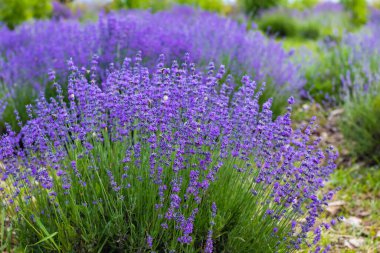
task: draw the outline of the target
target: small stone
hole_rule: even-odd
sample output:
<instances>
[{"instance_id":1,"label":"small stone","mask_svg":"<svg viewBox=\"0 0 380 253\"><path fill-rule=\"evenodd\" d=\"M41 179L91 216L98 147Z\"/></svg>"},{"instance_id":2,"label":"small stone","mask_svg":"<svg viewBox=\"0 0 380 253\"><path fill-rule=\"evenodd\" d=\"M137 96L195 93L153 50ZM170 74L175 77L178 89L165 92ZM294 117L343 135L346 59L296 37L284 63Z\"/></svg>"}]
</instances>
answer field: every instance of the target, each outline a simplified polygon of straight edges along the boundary
<instances>
[{"instance_id":1,"label":"small stone","mask_svg":"<svg viewBox=\"0 0 380 253\"><path fill-rule=\"evenodd\" d=\"M328 121L330 121L334 118L342 114L343 114L344 110L343 108L339 108L339 109L334 110L330 112L328 119Z\"/></svg>"},{"instance_id":2,"label":"small stone","mask_svg":"<svg viewBox=\"0 0 380 253\"><path fill-rule=\"evenodd\" d=\"M357 217L352 216L344 220L344 224L345 223L352 226L357 227L359 227L360 226L362 221L361 219Z\"/></svg>"},{"instance_id":3,"label":"small stone","mask_svg":"<svg viewBox=\"0 0 380 253\"><path fill-rule=\"evenodd\" d=\"M328 138L328 133L324 132L321 133L321 137L323 140L327 140Z\"/></svg>"},{"instance_id":4,"label":"small stone","mask_svg":"<svg viewBox=\"0 0 380 253\"><path fill-rule=\"evenodd\" d=\"M372 213L368 210L363 210L359 212L358 215L360 217L366 217L370 215Z\"/></svg>"},{"instance_id":5,"label":"small stone","mask_svg":"<svg viewBox=\"0 0 380 253\"><path fill-rule=\"evenodd\" d=\"M345 201L341 200L337 200L337 201L330 202L329 201L328 206L342 206L346 204Z\"/></svg>"},{"instance_id":6,"label":"small stone","mask_svg":"<svg viewBox=\"0 0 380 253\"><path fill-rule=\"evenodd\" d=\"M326 210L330 216L335 216L339 211L339 209L340 211L343 205L344 207L345 203L346 202L339 200L337 201L335 201L328 203L328 208L327 206Z\"/></svg>"},{"instance_id":7,"label":"small stone","mask_svg":"<svg viewBox=\"0 0 380 253\"><path fill-rule=\"evenodd\" d=\"M343 244L344 246L350 249L354 249L354 248L350 243L348 240L345 240Z\"/></svg>"},{"instance_id":8,"label":"small stone","mask_svg":"<svg viewBox=\"0 0 380 253\"><path fill-rule=\"evenodd\" d=\"M355 248L358 248L362 246L365 242L366 241L362 238L352 238L347 241Z\"/></svg>"}]
</instances>

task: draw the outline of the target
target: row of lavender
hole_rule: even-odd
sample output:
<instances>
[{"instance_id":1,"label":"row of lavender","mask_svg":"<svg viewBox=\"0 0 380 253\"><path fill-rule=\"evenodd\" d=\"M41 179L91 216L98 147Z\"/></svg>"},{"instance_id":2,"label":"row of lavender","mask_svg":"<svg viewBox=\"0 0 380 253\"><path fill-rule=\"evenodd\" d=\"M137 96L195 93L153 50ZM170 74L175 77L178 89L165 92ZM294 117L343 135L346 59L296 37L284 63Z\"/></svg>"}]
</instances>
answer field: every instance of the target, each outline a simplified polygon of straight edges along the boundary
<instances>
[{"instance_id":1,"label":"row of lavender","mask_svg":"<svg viewBox=\"0 0 380 253\"><path fill-rule=\"evenodd\" d=\"M298 67L288 61L290 56L276 41L267 38L257 31L247 31L244 24L206 12L199 11L185 7L178 7L172 10L159 12L154 14L147 11L131 11L101 15L98 22L82 24L76 21L66 21L60 22L44 21L23 25L15 31L10 31L5 28L1 28L0 49L0 79L7 88L11 98L18 99L14 87L33 85L35 93L44 92L48 83L47 74L50 69L54 69L63 80L67 75L66 61L72 57L75 63L81 66L88 67L93 53L98 55L103 78L109 63L114 62L118 67L126 56L130 57L140 49L143 53L144 62L153 67L160 53L164 53L168 59L179 59L186 53L190 53L190 58L200 65L207 65L209 60L213 60L217 64L224 64L228 67L227 71L239 80L241 75L248 74L253 77L259 82L266 82L273 90L267 97L275 95L279 97L290 90L296 96L303 85L303 79L299 76ZM277 99L276 104L281 101L283 106L286 99ZM1 108L5 106L3 100Z\"/></svg>"}]
</instances>

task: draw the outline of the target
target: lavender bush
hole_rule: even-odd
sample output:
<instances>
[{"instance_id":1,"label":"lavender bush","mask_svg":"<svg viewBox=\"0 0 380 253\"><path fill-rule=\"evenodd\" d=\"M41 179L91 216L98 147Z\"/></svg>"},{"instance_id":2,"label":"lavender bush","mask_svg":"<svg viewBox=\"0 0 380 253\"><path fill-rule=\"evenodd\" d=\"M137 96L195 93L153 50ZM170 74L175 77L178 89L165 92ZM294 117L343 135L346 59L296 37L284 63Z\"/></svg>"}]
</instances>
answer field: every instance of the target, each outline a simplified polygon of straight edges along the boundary
<instances>
[{"instance_id":1,"label":"lavender bush","mask_svg":"<svg viewBox=\"0 0 380 253\"><path fill-rule=\"evenodd\" d=\"M310 93L310 96L320 102L328 103L330 105L343 107L344 111L340 124L340 128L345 137L347 149L351 151L351 155L356 158L371 163L378 163L380 159L378 152L380 145L380 132L378 127L380 120L379 107L380 95L380 34L378 14L373 10L370 22L359 31L352 33L345 33L342 37L341 41L326 41L320 44L318 53L320 54L311 60L306 66L305 75L308 81L306 88Z\"/></svg>"},{"instance_id":2,"label":"lavender bush","mask_svg":"<svg viewBox=\"0 0 380 253\"><path fill-rule=\"evenodd\" d=\"M347 142L347 146L355 158L365 161L371 164L380 164L380 156L378 151L380 148L380 132L379 128L380 120L380 83L378 80L376 83L372 83L371 86L364 90L358 91L357 89L350 98L345 101L344 106L344 114L340 126L342 132Z\"/></svg>"},{"instance_id":3,"label":"lavender bush","mask_svg":"<svg viewBox=\"0 0 380 253\"><path fill-rule=\"evenodd\" d=\"M231 75L226 76L226 67L222 66L217 71L213 62L208 65L207 74L197 71L187 54L180 65L175 60L170 68L164 66L164 57L160 56L157 67L150 71L144 66L139 52L133 60L126 58L120 68L111 65L104 80L100 81L96 56L93 60L90 69L78 68L69 61L68 93L65 101L61 86L54 82L58 95L48 101L41 95L35 105L27 108L30 118L18 135L10 129L0 140L0 159L4 165L2 180L11 187L3 189L4 203L9 212L13 213L17 239L21 246L32 250L70 252L93 252L119 250L127 252L252 252L291 252L303 246L318 245L322 230L330 228L330 223L315 223L334 192L322 194L324 182L335 168L336 152L330 147L324 152L318 148L318 140L311 137L316 119L294 131L291 126L291 105L295 98L289 98L287 112L273 121L270 98L260 109L259 100L264 90L246 76L242 78L240 87L235 84ZM54 72L49 75L55 81Z\"/></svg>"},{"instance_id":4,"label":"lavender bush","mask_svg":"<svg viewBox=\"0 0 380 253\"><path fill-rule=\"evenodd\" d=\"M259 82L266 82L268 87L266 97L276 96L274 107L275 113L278 114L290 92L296 96L305 83L297 71L298 67L291 63L289 59L290 55L282 48L281 44L267 38L258 31L247 31L246 26L230 19L214 14L185 7L178 7L171 10L159 12L153 14L148 11L127 11L101 15L96 23L88 23L82 24L76 21L39 21L32 24L26 24L11 32L5 28L0 28L0 67L0 78L11 91L15 86L24 87L30 84L35 90L35 97L48 88L48 72L51 67L56 71L57 77L66 80L67 73L65 65L67 60L71 57L80 65L88 67L92 54L98 54L101 77L105 77L105 70L109 63L114 62L116 66L120 66L125 56L132 57L137 50L143 50L144 54L143 62L150 66L154 66L159 53L165 53L168 59L175 59L183 56L186 52L190 53L194 61L207 66L209 59L213 59L216 64L224 64L229 67L226 71L234 76L239 81L239 77L245 74L252 76ZM16 99L20 104L22 99ZM14 107L8 111L13 112Z\"/></svg>"},{"instance_id":5,"label":"lavender bush","mask_svg":"<svg viewBox=\"0 0 380 253\"><path fill-rule=\"evenodd\" d=\"M351 49L349 61L352 67L342 75L341 81L343 85L342 90L342 97L345 112L342 120L341 129L347 141L349 149L356 158L372 163L380 163L380 157L377 150L380 148L380 133L379 129L380 117L380 50L379 46L380 40L380 31L377 20L373 19L360 33L347 35L344 46Z\"/></svg>"}]
</instances>

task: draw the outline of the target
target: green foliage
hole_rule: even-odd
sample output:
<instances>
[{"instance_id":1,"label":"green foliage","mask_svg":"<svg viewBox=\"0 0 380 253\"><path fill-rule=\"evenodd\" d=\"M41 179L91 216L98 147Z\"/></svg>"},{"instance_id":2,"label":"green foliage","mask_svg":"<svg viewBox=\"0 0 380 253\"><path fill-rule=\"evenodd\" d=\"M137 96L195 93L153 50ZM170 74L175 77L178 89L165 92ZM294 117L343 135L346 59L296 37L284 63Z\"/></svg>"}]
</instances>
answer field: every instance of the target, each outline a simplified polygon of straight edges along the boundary
<instances>
[{"instance_id":1,"label":"green foliage","mask_svg":"<svg viewBox=\"0 0 380 253\"><path fill-rule=\"evenodd\" d=\"M377 92L369 92L367 93L360 93L351 97L344 105L344 116L340 125L340 127L347 143L347 147L351 152L354 155L359 159L367 161L370 163L379 163L380 161L380 116L380 94ZM376 85L377 91L380 91L380 85Z\"/></svg>"},{"instance_id":2,"label":"green foliage","mask_svg":"<svg viewBox=\"0 0 380 253\"><path fill-rule=\"evenodd\" d=\"M356 25L361 25L366 23L368 18L368 11L367 4L366 0L341 0L342 3L349 12L351 13L352 17L352 22Z\"/></svg>"},{"instance_id":3,"label":"green foliage","mask_svg":"<svg viewBox=\"0 0 380 253\"><path fill-rule=\"evenodd\" d=\"M16 110L19 115L19 120L24 124L29 118L27 114L26 106L29 105L35 104L35 100L39 97L36 91L31 85L20 85L12 88L12 95L10 95L10 91L5 84L0 84L0 99L6 98L7 105L2 115L0 122L0 135L6 131L6 127L5 124L9 124L14 131L18 132L20 129L19 123L15 116ZM43 94L47 100L53 97L57 96L56 88L53 87L53 83L51 82L46 85ZM62 88L63 94L67 96L67 83L63 83ZM68 102L65 97L65 102Z\"/></svg>"},{"instance_id":4,"label":"green foliage","mask_svg":"<svg viewBox=\"0 0 380 253\"><path fill-rule=\"evenodd\" d=\"M224 5L222 0L113 0L112 5L111 3L111 8L116 9L126 8L129 9L146 9L150 8L154 11L162 10L168 8L174 4L183 4L190 5L204 9L209 11L224 12Z\"/></svg>"},{"instance_id":5,"label":"green foliage","mask_svg":"<svg viewBox=\"0 0 380 253\"><path fill-rule=\"evenodd\" d=\"M113 0L112 5L111 3L111 8L116 9L120 9L124 8L129 9L146 9L150 8L154 11L156 11L164 9L168 7L169 3L170 0Z\"/></svg>"},{"instance_id":6,"label":"green foliage","mask_svg":"<svg viewBox=\"0 0 380 253\"><path fill-rule=\"evenodd\" d=\"M320 33L321 33L319 24L315 22L310 22L306 23L299 28L299 36L302 38L307 39L316 40L320 37Z\"/></svg>"},{"instance_id":7,"label":"green foliage","mask_svg":"<svg viewBox=\"0 0 380 253\"><path fill-rule=\"evenodd\" d=\"M12 230L7 221L7 217L6 210L3 206L0 206L0 252L11 252L11 240ZM1 163L0 165L0 170L1 168ZM1 194L0 196L1 198Z\"/></svg>"},{"instance_id":8,"label":"green foliage","mask_svg":"<svg viewBox=\"0 0 380 253\"><path fill-rule=\"evenodd\" d=\"M267 100L271 98L273 99L271 109L273 113L273 117L274 119L278 116L284 113L285 113L285 109L288 103L287 102L288 98L292 96L291 92L285 89L279 89L279 87L272 82L274 81L269 81L266 85L262 95L259 100L260 105L264 104Z\"/></svg>"},{"instance_id":9,"label":"green foliage","mask_svg":"<svg viewBox=\"0 0 380 253\"><path fill-rule=\"evenodd\" d=\"M5 133L5 123L9 124L14 130L19 131L20 127L18 125L15 115L15 110L19 113L21 121L25 122L28 118L26 110L26 105L33 104L35 99L38 97L35 91L32 87L27 85L21 87L19 86L15 87L13 95L9 95L9 91L5 85L0 85L0 99L6 97L7 97L7 106L5 110L2 115L2 118L0 122L0 133Z\"/></svg>"},{"instance_id":10,"label":"green foliage","mask_svg":"<svg viewBox=\"0 0 380 253\"><path fill-rule=\"evenodd\" d=\"M338 38L342 36L344 32L355 30L357 27L352 24L350 12L344 11L325 11L323 12L315 11L312 7L316 2L313 0L308 1L295 1L273 9L269 11L264 12L255 19L262 31L266 33L269 27L273 27L271 34L277 34L281 37L296 38L307 40L316 40L320 38L334 37Z\"/></svg>"},{"instance_id":11,"label":"green foliage","mask_svg":"<svg viewBox=\"0 0 380 253\"><path fill-rule=\"evenodd\" d=\"M245 13L251 16L256 16L259 12L259 11L271 8L276 6L283 2L282 0L239 0L239 4L243 9Z\"/></svg>"},{"instance_id":12,"label":"green foliage","mask_svg":"<svg viewBox=\"0 0 380 253\"><path fill-rule=\"evenodd\" d=\"M34 18L40 19L45 18L49 16L52 10L51 0L2 0L0 3L0 22L3 22L9 26L7 27L13 28L24 21Z\"/></svg>"},{"instance_id":13,"label":"green foliage","mask_svg":"<svg viewBox=\"0 0 380 253\"><path fill-rule=\"evenodd\" d=\"M194 240L190 245L180 245L177 239L180 234L179 230L173 229L175 225L168 222L168 229L162 229L161 224L166 219L158 217L156 208L158 185L150 181L149 158L152 151L147 142L141 146L141 163L137 166L134 158L126 164L121 163L132 140L115 142L109 140L111 134L104 129L102 142L90 136L88 140L94 148L89 154L79 140L74 141L75 145L68 147L69 156L64 160L62 166L68 166L75 160L80 178L72 171L67 174L71 185L70 190L64 190L58 176L54 177L54 187L49 190L38 187L26 191L22 196L36 196L29 205L20 200L18 216L23 218L15 223L19 243L34 252L144 252L149 251L146 241L147 231L155 238L154 248L163 253L165 248L180 248L182 252L201 252L204 246L211 220L211 200L215 201L218 209L213 230L216 239L215 246L219 251L234 252L249 252L252 248L260 252L267 252L277 244L277 237L271 236L277 222L264 214L269 204L256 205L265 202L264 198L271 189L257 183L254 189L260 193L256 196L251 193L257 174L248 171L244 173L231 169L231 165L244 166L233 157L228 157L218 176L218 182L212 183L203 197L195 223ZM113 175L121 189L117 191L112 190L111 180L107 174L108 169L112 170ZM277 234L281 237L290 232L290 224L283 223ZM183 184L188 184L190 178L185 169L179 173ZM128 177L132 187L127 187L122 175L126 165L128 169ZM165 185L170 185L174 173L168 173L163 180ZM189 208L181 210L187 216L195 203L190 198L188 202ZM190 157L192 163L200 162L200 157ZM216 157L220 155L217 149L212 154ZM167 163L172 164L176 156L173 152L173 160ZM92 182L84 186L83 181ZM52 192L55 196L52 202ZM287 212L282 205L280 208Z\"/></svg>"},{"instance_id":14,"label":"green foliage","mask_svg":"<svg viewBox=\"0 0 380 253\"><path fill-rule=\"evenodd\" d=\"M182 4L192 5L210 11L223 12L224 6L223 1L221 0L176 0L177 3Z\"/></svg>"},{"instance_id":15,"label":"green foliage","mask_svg":"<svg viewBox=\"0 0 380 253\"><path fill-rule=\"evenodd\" d=\"M294 18L289 16L285 14L278 14L274 15L272 14L270 15L264 15L259 19L257 21L259 28L265 33L283 38L298 38L308 40L317 40L320 36L321 33L319 24L316 22L309 22L299 21Z\"/></svg>"},{"instance_id":16,"label":"green foliage","mask_svg":"<svg viewBox=\"0 0 380 253\"><path fill-rule=\"evenodd\" d=\"M296 21L292 18L289 17L285 15L265 15L257 21L259 28L265 33L283 38L284 37L296 37L298 32L298 27Z\"/></svg>"},{"instance_id":17,"label":"green foliage","mask_svg":"<svg viewBox=\"0 0 380 253\"><path fill-rule=\"evenodd\" d=\"M301 10L311 8L315 6L319 1L317 0L296 0L289 3L287 3L287 7L288 6L292 8L300 9Z\"/></svg>"}]
</instances>

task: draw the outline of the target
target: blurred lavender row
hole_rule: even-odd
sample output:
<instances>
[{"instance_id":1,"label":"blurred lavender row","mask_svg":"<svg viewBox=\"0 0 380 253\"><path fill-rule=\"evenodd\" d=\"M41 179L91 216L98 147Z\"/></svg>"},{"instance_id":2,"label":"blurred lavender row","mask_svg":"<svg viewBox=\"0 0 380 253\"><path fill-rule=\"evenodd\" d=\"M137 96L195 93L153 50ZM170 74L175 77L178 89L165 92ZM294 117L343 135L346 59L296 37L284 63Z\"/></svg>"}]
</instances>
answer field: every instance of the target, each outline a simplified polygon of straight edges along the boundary
<instances>
[{"instance_id":1,"label":"blurred lavender row","mask_svg":"<svg viewBox=\"0 0 380 253\"><path fill-rule=\"evenodd\" d=\"M171 10L160 12L153 14L148 11L130 11L101 14L97 22L82 23L73 20L49 21L38 21L20 26L15 31L11 31L4 27L0 29L1 36L0 41L0 78L8 87L13 86L31 84L39 91L43 89L47 82L47 74L50 68L54 68L59 76L65 76L66 63L71 57L77 65L84 66L90 61L93 54L99 55L101 68L106 69L110 62L120 63L124 57L133 55L137 50L143 50L144 62L153 65L159 54L164 53L169 60L180 57L188 52L195 62L206 64L210 58L217 64L225 64L229 66L228 71L234 75L248 74L259 82L270 82L281 88L285 87L290 90L297 91L303 86L304 82L297 71L298 67L289 61L290 54L285 51L280 44L271 39L267 39L264 35L255 30L247 31L246 23L240 24L236 21L214 14L185 7L178 7Z\"/></svg>"}]
</instances>

